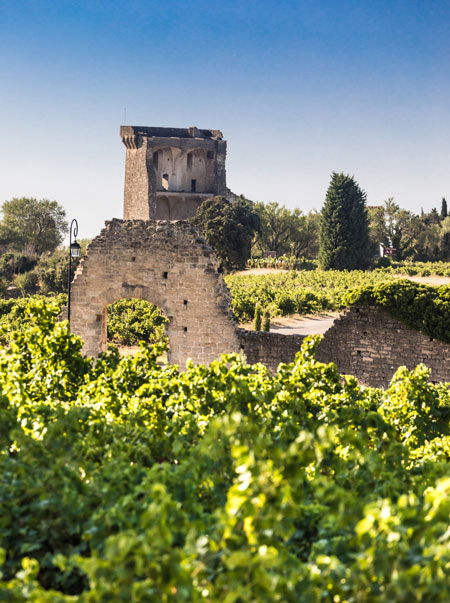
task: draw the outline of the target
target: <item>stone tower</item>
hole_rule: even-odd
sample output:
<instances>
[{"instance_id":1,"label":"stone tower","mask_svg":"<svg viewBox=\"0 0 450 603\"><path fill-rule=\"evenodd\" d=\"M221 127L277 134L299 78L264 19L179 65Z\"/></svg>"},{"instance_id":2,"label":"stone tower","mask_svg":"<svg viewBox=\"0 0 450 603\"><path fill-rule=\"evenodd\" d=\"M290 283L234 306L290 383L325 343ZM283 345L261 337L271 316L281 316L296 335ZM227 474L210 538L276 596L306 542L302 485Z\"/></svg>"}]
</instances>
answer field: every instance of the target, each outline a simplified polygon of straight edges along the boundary
<instances>
[{"instance_id":1,"label":"stone tower","mask_svg":"<svg viewBox=\"0 0 450 603\"><path fill-rule=\"evenodd\" d=\"M234 196L226 187L225 161L226 157L226 143L220 130L201 130L196 127L179 128L121 126L120 134L126 149L126 160L124 202L124 219L161 220L184 220L193 216L202 202L217 195L229 198Z\"/></svg>"}]
</instances>

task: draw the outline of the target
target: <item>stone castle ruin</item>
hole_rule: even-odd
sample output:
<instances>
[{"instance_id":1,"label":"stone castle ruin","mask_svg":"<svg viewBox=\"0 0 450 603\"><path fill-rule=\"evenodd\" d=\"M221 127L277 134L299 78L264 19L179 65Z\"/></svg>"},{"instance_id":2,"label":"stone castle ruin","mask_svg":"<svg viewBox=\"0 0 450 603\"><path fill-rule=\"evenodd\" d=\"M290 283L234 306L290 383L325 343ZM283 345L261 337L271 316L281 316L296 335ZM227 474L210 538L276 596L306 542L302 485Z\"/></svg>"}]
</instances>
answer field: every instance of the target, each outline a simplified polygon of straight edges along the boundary
<instances>
[{"instance_id":1,"label":"stone castle ruin","mask_svg":"<svg viewBox=\"0 0 450 603\"><path fill-rule=\"evenodd\" d=\"M216 195L233 196L226 186L225 173L226 144L220 131L210 130L121 126L120 134L126 148L124 219L106 222L106 226L90 244L74 278L71 297L71 327L85 342L84 353L95 356L107 347L107 306L122 298L142 298L159 307L168 318L169 362L179 364L182 369L189 357L196 363L209 363L223 353L243 352L250 363L261 362L274 372L280 362L292 362L303 341L304 336L248 331L237 327L230 312L230 294L219 271L214 251L187 220L203 201ZM317 357L321 362L335 362L341 372L354 375L367 385L386 386L398 366L405 365L411 368L422 361L432 368L432 381L450 381L450 346L413 331L376 308L352 308L329 329L319 347Z\"/></svg>"},{"instance_id":2,"label":"stone castle ruin","mask_svg":"<svg viewBox=\"0 0 450 603\"><path fill-rule=\"evenodd\" d=\"M126 149L126 159L124 205L124 219L163 220L185 220L194 216L200 204L207 199L217 196L235 197L226 186L225 162L226 158L226 143L220 130L206 130L195 127L180 128L121 126L120 134Z\"/></svg>"},{"instance_id":3,"label":"stone castle ruin","mask_svg":"<svg viewBox=\"0 0 450 603\"><path fill-rule=\"evenodd\" d=\"M89 355L96 355L107 348L106 328L107 306L115 301L125 298L137 298L146 300L162 309L169 320L167 328L170 347L168 358L170 362L184 366L189 357L196 363L209 363L223 353L239 351L238 335L230 310L230 294L218 269L218 265L214 251L199 234L197 230L186 221L169 222L134 220L111 220L91 244L73 281L71 299L71 329L85 341L84 352Z\"/></svg>"}]
</instances>

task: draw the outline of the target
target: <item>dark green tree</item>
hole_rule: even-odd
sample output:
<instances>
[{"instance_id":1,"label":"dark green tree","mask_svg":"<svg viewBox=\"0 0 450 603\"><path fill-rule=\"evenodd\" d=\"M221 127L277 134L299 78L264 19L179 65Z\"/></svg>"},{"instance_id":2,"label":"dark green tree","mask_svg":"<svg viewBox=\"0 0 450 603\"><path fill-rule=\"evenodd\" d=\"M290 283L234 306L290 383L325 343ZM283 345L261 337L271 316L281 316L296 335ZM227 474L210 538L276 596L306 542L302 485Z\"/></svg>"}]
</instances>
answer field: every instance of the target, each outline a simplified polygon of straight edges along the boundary
<instances>
[{"instance_id":1,"label":"dark green tree","mask_svg":"<svg viewBox=\"0 0 450 603\"><path fill-rule=\"evenodd\" d=\"M254 329L255 331L259 331L261 330L262 318L262 309L261 307L258 303L255 308L254 321Z\"/></svg>"},{"instance_id":2,"label":"dark green tree","mask_svg":"<svg viewBox=\"0 0 450 603\"><path fill-rule=\"evenodd\" d=\"M445 198L442 198L440 216L442 220L446 218L448 215L447 203Z\"/></svg>"},{"instance_id":3,"label":"dark green tree","mask_svg":"<svg viewBox=\"0 0 450 603\"><path fill-rule=\"evenodd\" d=\"M47 251L54 251L60 244L68 228L65 211L57 202L44 199L40 200L33 198L14 198L3 203L2 210L2 219L0 223L0 243L8 248L31 253L41 254Z\"/></svg>"},{"instance_id":4,"label":"dark green tree","mask_svg":"<svg viewBox=\"0 0 450 603\"><path fill-rule=\"evenodd\" d=\"M336 269L340 270L363 269L368 265L370 257L370 250L368 216L365 203L366 199L366 194L351 176L341 173L333 172L321 215L319 261L322 269Z\"/></svg>"},{"instance_id":5,"label":"dark green tree","mask_svg":"<svg viewBox=\"0 0 450 603\"><path fill-rule=\"evenodd\" d=\"M0 259L0 277L4 278L10 283L16 275L25 273L34 269L38 261L38 259L35 254L31 256L25 255L18 252L5 252Z\"/></svg>"},{"instance_id":6,"label":"dark green tree","mask_svg":"<svg viewBox=\"0 0 450 603\"><path fill-rule=\"evenodd\" d=\"M254 210L251 202L243 197L239 197L236 201L231 202L223 197L216 197L202 203L193 219L193 223L197 226L208 242L215 250L220 260L222 268L226 270L243 269L251 253L251 246L254 235L260 228L260 221L258 215Z\"/></svg>"}]
</instances>

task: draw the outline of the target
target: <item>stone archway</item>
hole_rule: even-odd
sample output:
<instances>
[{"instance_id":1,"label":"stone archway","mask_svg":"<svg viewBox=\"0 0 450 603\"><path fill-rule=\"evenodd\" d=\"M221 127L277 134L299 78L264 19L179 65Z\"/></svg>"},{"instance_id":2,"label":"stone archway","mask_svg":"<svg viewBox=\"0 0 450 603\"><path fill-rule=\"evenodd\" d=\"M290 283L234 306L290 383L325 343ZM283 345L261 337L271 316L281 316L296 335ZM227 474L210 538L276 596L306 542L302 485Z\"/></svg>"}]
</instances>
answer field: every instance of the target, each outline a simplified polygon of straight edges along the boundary
<instances>
[{"instance_id":1,"label":"stone archway","mask_svg":"<svg viewBox=\"0 0 450 603\"><path fill-rule=\"evenodd\" d=\"M193 226L186 222L169 222L115 219L106 223L105 227L89 246L87 254L78 268L71 290L71 327L73 332L81 336L85 343L84 354L95 355L106 348L106 309L109 304L119 299L132 297L144 299L161 308L169 319L167 331L169 339L169 362L184 366L187 359L191 358L196 363L209 363L223 353L238 352L240 348L235 325L230 312L230 295L220 273L214 252Z\"/></svg>"}]
</instances>

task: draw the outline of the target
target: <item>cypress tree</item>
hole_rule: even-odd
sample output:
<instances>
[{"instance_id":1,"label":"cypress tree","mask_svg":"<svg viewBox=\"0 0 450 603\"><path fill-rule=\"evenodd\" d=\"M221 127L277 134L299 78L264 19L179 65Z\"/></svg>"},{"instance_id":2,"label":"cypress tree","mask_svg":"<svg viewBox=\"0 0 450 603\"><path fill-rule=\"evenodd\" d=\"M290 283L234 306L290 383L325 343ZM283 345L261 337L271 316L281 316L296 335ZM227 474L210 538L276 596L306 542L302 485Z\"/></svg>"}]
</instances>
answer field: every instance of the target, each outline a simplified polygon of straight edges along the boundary
<instances>
[{"instance_id":1,"label":"cypress tree","mask_svg":"<svg viewBox=\"0 0 450 603\"><path fill-rule=\"evenodd\" d=\"M254 330L256 331L260 331L261 329L262 313L262 309L261 307L258 303L255 308L254 319Z\"/></svg>"},{"instance_id":2,"label":"cypress tree","mask_svg":"<svg viewBox=\"0 0 450 603\"><path fill-rule=\"evenodd\" d=\"M370 257L369 230L368 214L365 203L366 199L366 194L351 176L340 173L333 172L321 215L319 262L322 269L335 269L340 270L363 269L367 267Z\"/></svg>"},{"instance_id":3,"label":"cypress tree","mask_svg":"<svg viewBox=\"0 0 450 603\"><path fill-rule=\"evenodd\" d=\"M448 216L447 203L445 198L442 198L441 208L441 212L440 216L442 220Z\"/></svg>"}]
</instances>

